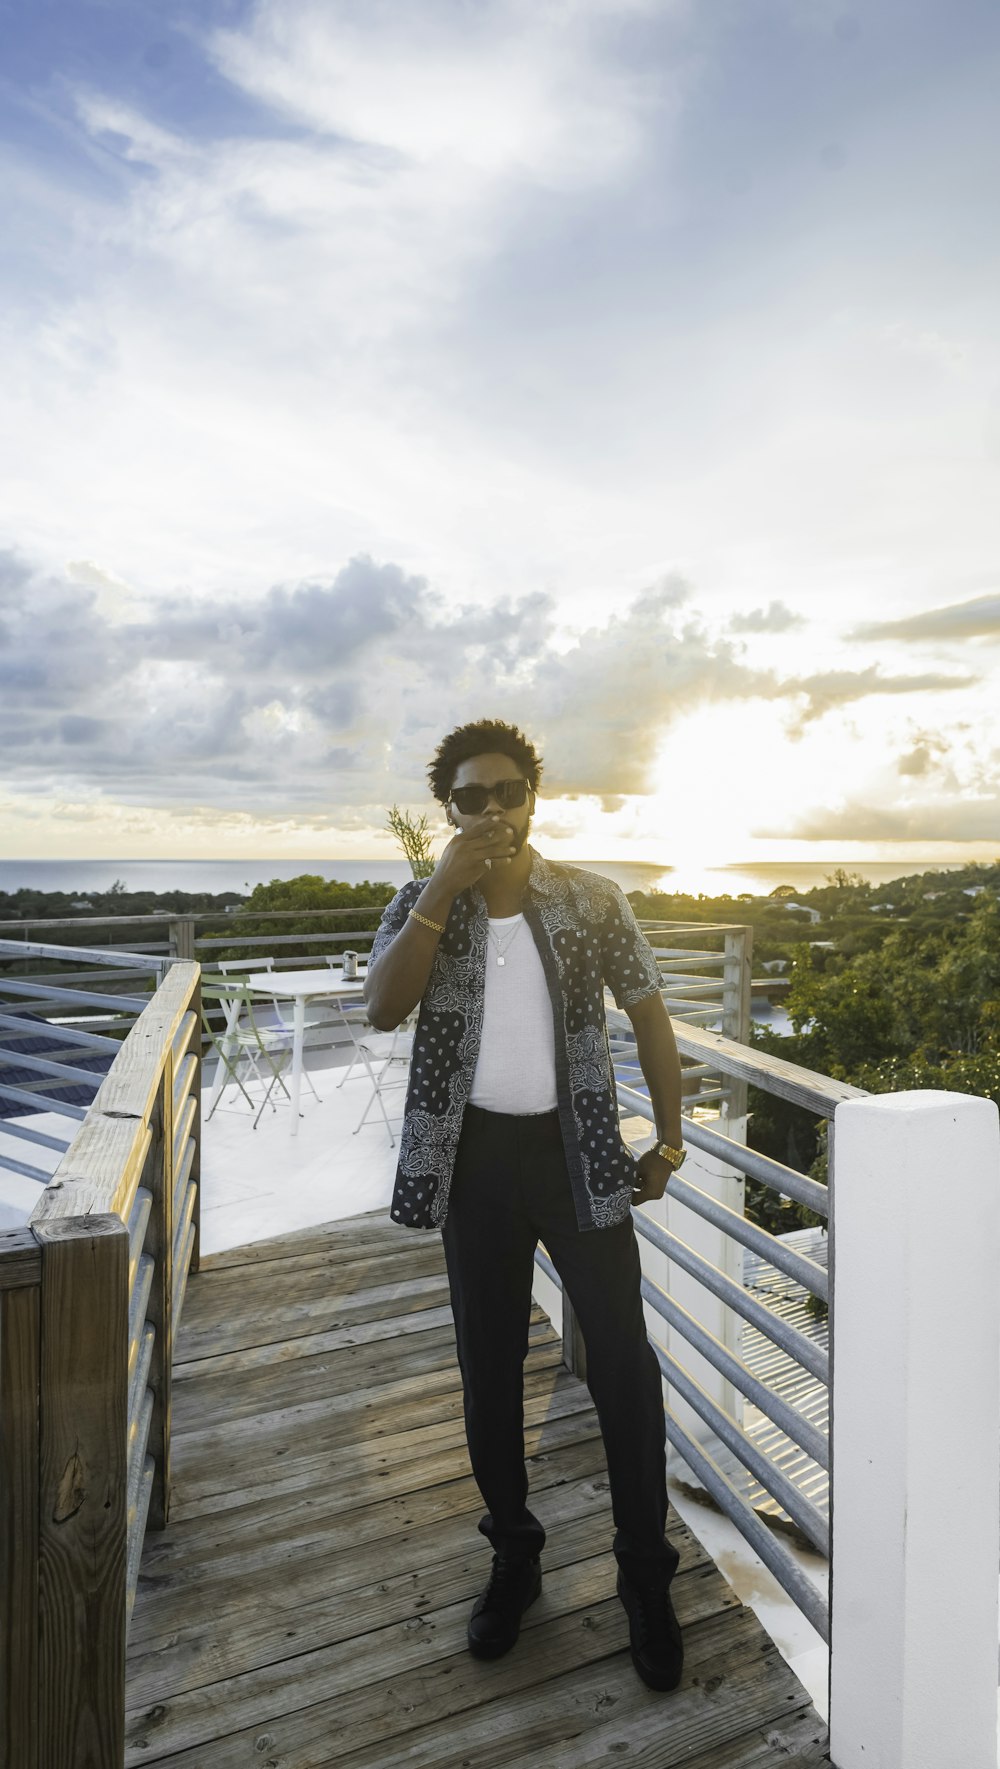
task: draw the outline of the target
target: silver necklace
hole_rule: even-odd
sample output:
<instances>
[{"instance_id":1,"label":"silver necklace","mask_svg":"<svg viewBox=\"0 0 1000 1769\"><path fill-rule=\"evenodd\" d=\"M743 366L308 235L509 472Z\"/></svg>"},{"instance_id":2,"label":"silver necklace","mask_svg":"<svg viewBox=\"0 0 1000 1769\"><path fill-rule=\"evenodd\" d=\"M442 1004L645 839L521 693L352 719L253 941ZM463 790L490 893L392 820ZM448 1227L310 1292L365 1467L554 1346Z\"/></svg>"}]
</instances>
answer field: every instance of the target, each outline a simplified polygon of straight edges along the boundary
<instances>
[{"instance_id":1,"label":"silver necklace","mask_svg":"<svg viewBox=\"0 0 1000 1769\"><path fill-rule=\"evenodd\" d=\"M505 957L521 929L523 925L523 916L518 919L516 926L507 937L505 944L501 944L500 938L488 924L488 936L494 945L497 954L496 963L498 967L503 967L505 963Z\"/></svg>"}]
</instances>

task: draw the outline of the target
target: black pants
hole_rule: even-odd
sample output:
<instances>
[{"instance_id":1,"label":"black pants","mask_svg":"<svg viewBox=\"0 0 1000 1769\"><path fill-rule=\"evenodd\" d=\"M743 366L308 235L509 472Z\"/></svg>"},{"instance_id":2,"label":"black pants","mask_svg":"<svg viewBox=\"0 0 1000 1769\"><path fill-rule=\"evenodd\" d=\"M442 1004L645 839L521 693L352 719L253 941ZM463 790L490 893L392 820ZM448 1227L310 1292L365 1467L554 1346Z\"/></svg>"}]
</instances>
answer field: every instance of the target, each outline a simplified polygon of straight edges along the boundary
<instances>
[{"instance_id":1,"label":"black pants","mask_svg":"<svg viewBox=\"0 0 1000 1769\"><path fill-rule=\"evenodd\" d=\"M526 1507L528 1488L523 1435L523 1363L527 1352L534 1249L540 1238L554 1263L580 1323L587 1352L587 1382L597 1411L606 1453L615 1526L614 1551L621 1567L633 1582L669 1584L680 1555L664 1536L667 1511L662 1385L658 1363L646 1337L640 1291L640 1261L631 1217L618 1227L582 1232L578 1228L556 1112L524 1117L492 1113L471 1106L466 1109L443 1236L463 1386L467 1441L474 1475L488 1510L478 1527L498 1553L537 1554L545 1544L545 1529Z\"/></svg>"}]
</instances>

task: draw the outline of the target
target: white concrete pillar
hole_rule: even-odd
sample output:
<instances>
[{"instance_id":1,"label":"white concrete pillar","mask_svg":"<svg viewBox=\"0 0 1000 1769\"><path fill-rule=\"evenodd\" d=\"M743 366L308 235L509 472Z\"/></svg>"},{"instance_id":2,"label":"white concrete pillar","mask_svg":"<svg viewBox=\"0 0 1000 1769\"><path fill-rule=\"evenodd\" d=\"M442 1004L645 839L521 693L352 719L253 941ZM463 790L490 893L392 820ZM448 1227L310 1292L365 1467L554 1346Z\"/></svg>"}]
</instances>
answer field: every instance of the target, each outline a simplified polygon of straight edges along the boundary
<instances>
[{"instance_id":1,"label":"white concrete pillar","mask_svg":"<svg viewBox=\"0 0 1000 1769\"><path fill-rule=\"evenodd\" d=\"M943 1092L911 1092L846 1102L837 1107L831 1249L833 1284L833 1492L830 1721L832 1761L838 1769L997 1769L998 1560L1000 1556L1000 1138L997 1107L986 1099Z\"/></svg>"}]
</instances>

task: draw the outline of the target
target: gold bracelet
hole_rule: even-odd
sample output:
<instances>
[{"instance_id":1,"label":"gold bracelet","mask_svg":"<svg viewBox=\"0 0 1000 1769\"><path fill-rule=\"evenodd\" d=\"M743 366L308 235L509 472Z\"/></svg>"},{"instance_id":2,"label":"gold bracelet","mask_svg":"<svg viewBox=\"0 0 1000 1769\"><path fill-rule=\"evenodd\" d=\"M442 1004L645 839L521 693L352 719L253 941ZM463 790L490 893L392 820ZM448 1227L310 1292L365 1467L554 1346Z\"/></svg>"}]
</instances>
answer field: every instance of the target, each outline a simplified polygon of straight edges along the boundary
<instances>
[{"instance_id":1,"label":"gold bracelet","mask_svg":"<svg viewBox=\"0 0 1000 1769\"><path fill-rule=\"evenodd\" d=\"M440 924L419 913L415 910L411 909L409 912L409 917L438 933L441 934L445 931L444 924Z\"/></svg>"}]
</instances>

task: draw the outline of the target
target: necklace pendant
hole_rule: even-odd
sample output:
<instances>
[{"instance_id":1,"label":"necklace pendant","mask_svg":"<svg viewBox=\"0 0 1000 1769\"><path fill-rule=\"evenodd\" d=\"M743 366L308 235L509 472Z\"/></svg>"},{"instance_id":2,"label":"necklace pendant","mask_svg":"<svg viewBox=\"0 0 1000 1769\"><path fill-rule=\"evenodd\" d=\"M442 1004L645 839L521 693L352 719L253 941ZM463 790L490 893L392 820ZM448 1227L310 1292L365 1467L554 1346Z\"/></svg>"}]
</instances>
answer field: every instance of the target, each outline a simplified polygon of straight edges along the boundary
<instances>
[{"instance_id":1,"label":"necklace pendant","mask_svg":"<svg viewBox=\"0 0 1000 1769\"><path fill-rule=\"evenodd\" d=\"M503 967L505 964L505 958L502 956L498 956L496 962L498 967Z\"/></svg>"}]
</instances>

